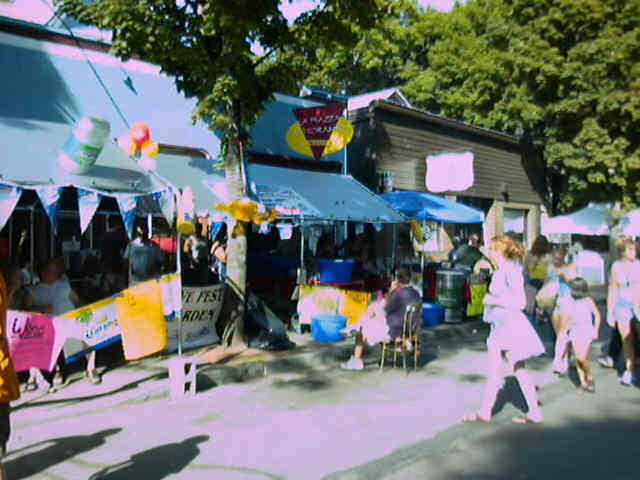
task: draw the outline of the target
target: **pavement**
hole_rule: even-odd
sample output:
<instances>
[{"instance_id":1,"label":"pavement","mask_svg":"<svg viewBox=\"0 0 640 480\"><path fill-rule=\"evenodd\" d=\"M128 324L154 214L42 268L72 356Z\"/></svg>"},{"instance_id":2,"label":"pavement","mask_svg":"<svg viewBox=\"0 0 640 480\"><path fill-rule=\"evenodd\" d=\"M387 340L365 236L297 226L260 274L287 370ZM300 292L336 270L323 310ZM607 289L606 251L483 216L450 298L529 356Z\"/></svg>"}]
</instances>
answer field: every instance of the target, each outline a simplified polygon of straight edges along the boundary
<instances>
[{"instance_id":1,"label":"pavement","mask_svg":"<svg viewBox=\"0 0 640 480\"><path fill-rule=\"evenodd\" d=\"M484 383L487 326L480 321L425 329L424 350L418 371L377 367L378 350L374 348L366 358L366 370L359 372L343 371L336 367L352 352L353 339L335 344L318 344L305 335L289 335L299 346L290 352L258 352L247 349L223 352L215 348L192 352L193 356L218 362L199 365L197 396L180 402L169 399L168 356L157 356L126 364L106 372L102 386L92 386L78 374L71 375L67 387L54 394L29 393L12 407L13 431L5 463L11 479L104 479L131 478L162 479L345 478L515 479L558 478L556 471L573 479L563 457L573 466L603 460L595 478L582 470L581 478L631 479L620 468L633 464L623 458L637 456L639 389L619 387L614 372L596 369L598 394L586 398L568 378L558 379L551 371L551 358L542 356L527 363L539 388L546 424L532 428L510 425L510 418L523 410L524 403L515 383L509 380L494 410L496 423L486 426L459 424L463 414L477 409ZM548 326L538 327L549 348ZM606 340L606 333L593 354L594 359Z\"/></svg>"}]
</instances>

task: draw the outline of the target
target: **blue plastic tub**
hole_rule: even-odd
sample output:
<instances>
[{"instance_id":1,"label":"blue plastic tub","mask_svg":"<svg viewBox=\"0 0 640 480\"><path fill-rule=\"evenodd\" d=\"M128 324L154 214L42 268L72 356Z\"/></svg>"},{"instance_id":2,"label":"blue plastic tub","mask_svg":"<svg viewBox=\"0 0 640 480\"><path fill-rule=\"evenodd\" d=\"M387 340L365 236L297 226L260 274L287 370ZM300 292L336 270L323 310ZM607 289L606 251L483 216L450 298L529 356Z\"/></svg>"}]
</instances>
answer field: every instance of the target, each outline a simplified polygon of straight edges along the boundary
<instances>
[{"instance_id":1,"label":"blue plastic tub","mask_svg":"<svg viewBox=\"0 0 640 480\"><path fill-rule=\"evenodd\" d=\"M352 274L355 261L351 259L338 260L324 259L318 259L319 265L320 281L326 283L346 283L351 281Z\"/></svg>"},{"instance_id":2,"label":"blue plastic tub","mask_svg":"<svg viewBox=\"0 0 640 480\"><path fill-rule=\"evenodd\" d=\"M347 317L343 315L331 314L323 314L312 317L311 330L312 337L315 341L332 343L343 340L343 336L339 332L346 327Z\"/></svg>"},{"instance_id":3,"label":"blue plastic tub","mask_svg":"<svg viewBox=\"0 0 640 480\"><path fill-rule=\"evenodd\" d=\"M436 326L440 324L444 321L444 315L445 311L443 307L437 304L431 303L423 303L423 327L431 327Z\"/></svg>"}]
</instances>

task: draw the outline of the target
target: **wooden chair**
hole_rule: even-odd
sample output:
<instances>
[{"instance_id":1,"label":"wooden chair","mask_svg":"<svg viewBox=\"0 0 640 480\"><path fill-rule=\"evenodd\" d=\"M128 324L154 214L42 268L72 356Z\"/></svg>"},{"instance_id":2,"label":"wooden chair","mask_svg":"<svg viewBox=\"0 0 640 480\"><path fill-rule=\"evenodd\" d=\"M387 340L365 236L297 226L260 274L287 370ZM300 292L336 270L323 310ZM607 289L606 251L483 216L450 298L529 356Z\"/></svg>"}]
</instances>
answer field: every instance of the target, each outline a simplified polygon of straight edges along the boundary
<instances>
[{"instance_id":1,"label":"wooden chair","mask_svg":"<svg viewBox=\"0 0 640 480\"><path fill-rule=\"evenodd\" d=\"M405 311L402 336L382 343L380 363L380 369L384 368L385 359L387 354L393 353L393 367L397 367L397 360L399 352L402 355L403 367L406 371L406 356L407 352L411 353L407 347L407 342L411 344L414 358L414 370L417 370L418 360L420 353L421 343L420 345L422 318L422 303L413 303L408 305Z\"/></svg>"}]
</instances>

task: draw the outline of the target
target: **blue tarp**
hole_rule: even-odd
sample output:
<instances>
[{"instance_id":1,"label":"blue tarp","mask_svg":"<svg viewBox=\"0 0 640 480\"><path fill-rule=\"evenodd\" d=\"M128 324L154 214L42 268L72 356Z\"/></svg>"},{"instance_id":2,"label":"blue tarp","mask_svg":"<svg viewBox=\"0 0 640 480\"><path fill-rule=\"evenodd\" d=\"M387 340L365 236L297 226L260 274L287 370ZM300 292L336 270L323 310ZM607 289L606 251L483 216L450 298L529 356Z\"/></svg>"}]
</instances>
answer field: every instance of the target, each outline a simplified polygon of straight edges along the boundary
<instances>
[{"instance_id":1,"label":"blue tarp","mask_svg":"<svg viewBox=\"0 0 640 480\"><path fill-rule=\"evenodd\" d=\"M399 191L382 194L381 197L391 204L396 209L408 217L418 220L432 221L446 223L482 223L484 220L484 212L457 202L435 195L424 192L406 191Z\"/></svg>"}]
</instances>

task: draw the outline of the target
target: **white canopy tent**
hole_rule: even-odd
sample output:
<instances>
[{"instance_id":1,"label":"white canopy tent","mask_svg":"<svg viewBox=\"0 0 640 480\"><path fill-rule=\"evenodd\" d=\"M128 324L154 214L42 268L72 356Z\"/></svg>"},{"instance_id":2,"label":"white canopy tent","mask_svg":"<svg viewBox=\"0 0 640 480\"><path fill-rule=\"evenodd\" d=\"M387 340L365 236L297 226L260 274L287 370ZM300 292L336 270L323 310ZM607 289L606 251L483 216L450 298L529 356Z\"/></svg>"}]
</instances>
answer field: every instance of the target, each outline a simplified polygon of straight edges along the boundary
<instances>
[{"instance_id":1,"label":"white canopy tent","mask_svg":"<svg viewBox=\"0 0 640 480\"><path fill-rule=\"evenodd\" d=\"M610 216L608 211L611 207L607 204L591 203L587 207L570 214L550 217L544 212L541 217L541 234L546 235L575 234L596 236L597 235L608 235L610 231L608 224Z\"/></svg>"}]
</instances>

